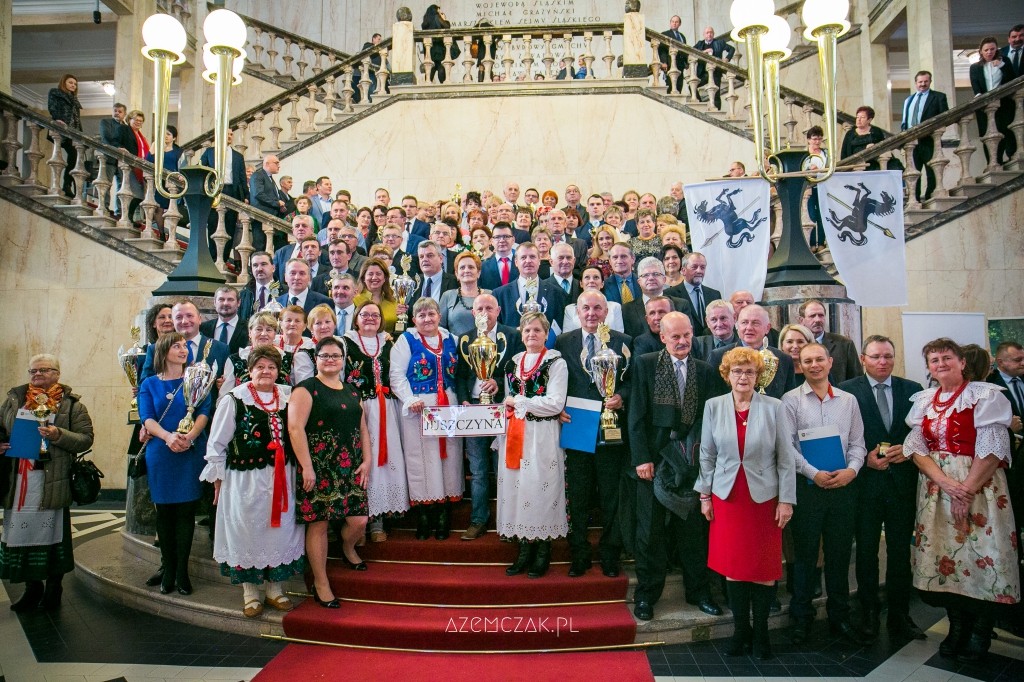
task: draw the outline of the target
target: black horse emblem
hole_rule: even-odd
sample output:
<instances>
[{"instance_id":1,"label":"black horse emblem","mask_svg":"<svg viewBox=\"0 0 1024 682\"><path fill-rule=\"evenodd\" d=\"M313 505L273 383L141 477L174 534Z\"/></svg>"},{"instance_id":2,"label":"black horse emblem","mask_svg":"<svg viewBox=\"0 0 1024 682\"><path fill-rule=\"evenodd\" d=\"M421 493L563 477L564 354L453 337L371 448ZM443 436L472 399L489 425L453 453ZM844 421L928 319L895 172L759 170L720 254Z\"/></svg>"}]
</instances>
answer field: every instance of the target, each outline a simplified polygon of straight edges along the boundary
<instances>
[{"instance_id":1,"label":"black horse emblem","mask_svg":"<svg viewBox=\"0 0 1024 682\"><path fill-rule=\"evenodd\" d=\"M749 219L741 218L739 214L747 210L737 211L732 197L743 191L739 189L731 190L726 187L716 198L717 204L708 210L706 200L697 205L694 210L696 217L702 222L710 224L721 220L725 232L728 237L727 246L731 248L738 248L746 241L754 241L753 229L768 219L767 216L760 217L761 209L757 209ZM708 237L701 249L706 248L722 231L721 230Z\"/></svg>"},{"instance_id":2,"label":"black horse emblem","mask_svg":"<svg viewBox=\"0 0 1024 682\"><path fill-rule=\"evenodd\" d=\"M832 194L828 196L850 210L850 214L842 218L837 215L835 211L830 209L827 220L837 231L840 241L848 241L857 246L861 246L867 242L866 232L869 226L879 228L885 236L896 239L891 231L870 219L871 215L884 216L892 214L897 206L895 200L890 194L881 191L881 201L870 197L872 191L861 182L857 186L845 185L846 189L856 193L850 207Z\"/></svg>"}]
</instances>

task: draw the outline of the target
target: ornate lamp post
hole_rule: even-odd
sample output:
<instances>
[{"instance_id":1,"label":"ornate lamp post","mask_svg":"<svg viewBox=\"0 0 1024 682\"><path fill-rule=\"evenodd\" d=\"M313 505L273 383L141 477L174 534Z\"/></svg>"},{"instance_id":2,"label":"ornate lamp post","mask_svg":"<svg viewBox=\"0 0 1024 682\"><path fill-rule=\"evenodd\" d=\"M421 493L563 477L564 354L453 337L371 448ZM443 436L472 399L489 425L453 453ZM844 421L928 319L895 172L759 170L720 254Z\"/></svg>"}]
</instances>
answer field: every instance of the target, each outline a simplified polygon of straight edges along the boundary
<instances>
[{"instance_id":1,"label":"ornate lamp post","mask_svg":"<svg viewBox=\"0 0 1024 682\"><path fill-rule=\"evenodd\" d=\"M784 19L774 15L773 0L734 0L730 9L734 40L745 40L750 67L751 110L754 126L756 166L760 175L776 187L782 206L783 226L779 244L768 264L766 286L773 287L816 284L835 285L835 281L810 251L801 228L801 203L805 182L817 183L829 179L835 170L838 148L836 110L836 40L850 29L847 19L849 0L805 0L802 13L806 38L817 42L824 107L825 154L812 169L807 168L808 152L781 147L781 123L779 113L779 63L789 55L788 45L792 31Z\"/></svg>"},{"instance_id":2,"label":"ornate lamp post","mask_svg":"<svg viewBox=\"0 0 1024 682\"><path fill-rule=\"evenodd\" d=\"M184 198L190 216L190 235L188 248L181 261L165 283L153 293L158 296L181 295L212 295L225 281L210 255L207 228L210 211L218 200L222 187L228 155L226 138L228 128L230 87L241 82L240 72L244 63L245 26L237 14L222 9L211 12L204 23L203 31L207 41L204 47L204 79L215 85L215 113L214 168L190 166L165 174L162 150L154 154L155 165L154 186L166 198ZM167 113L172 67L184 61L183 52L187 36L180 23L170 15L157 14L148 18L143 26L144 56L154 62L154 99L155 139L162 146L167 124Z\"/></svg>"}]
</instances>

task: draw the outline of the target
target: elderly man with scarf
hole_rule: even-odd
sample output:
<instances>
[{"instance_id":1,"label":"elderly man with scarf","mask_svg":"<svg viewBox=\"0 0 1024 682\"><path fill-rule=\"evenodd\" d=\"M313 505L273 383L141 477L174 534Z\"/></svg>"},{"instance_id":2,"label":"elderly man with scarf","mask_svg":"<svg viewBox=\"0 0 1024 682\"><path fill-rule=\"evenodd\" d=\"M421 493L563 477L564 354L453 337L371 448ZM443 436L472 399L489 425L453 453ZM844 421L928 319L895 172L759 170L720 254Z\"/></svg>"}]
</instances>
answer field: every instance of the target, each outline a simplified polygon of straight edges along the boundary
<instances>
[{"instance_id":1,"label":"elderly man with scarf","mask_svg":"<svg viewBox=\"0 0 1024 682\"><path fill-rule=\"evenodd\" d=\"M664 587L667 567L667 546L675 546L682 563L686 601L711 615L721 615L722 610L712 599L707 561L708 526L700 511L693 485L699 473L697 442L699 438L705 401L714 395L714 370L707 364L690 355L693 333L692 323L685 313L670 312L661 319L661 339L665 346L664 350L638 356L634 366L634 381L629 411L629 439L636 478L636 528L635 545L637 584L634 613L640 620L650 620Z\"/></svg>"}]
</instances>

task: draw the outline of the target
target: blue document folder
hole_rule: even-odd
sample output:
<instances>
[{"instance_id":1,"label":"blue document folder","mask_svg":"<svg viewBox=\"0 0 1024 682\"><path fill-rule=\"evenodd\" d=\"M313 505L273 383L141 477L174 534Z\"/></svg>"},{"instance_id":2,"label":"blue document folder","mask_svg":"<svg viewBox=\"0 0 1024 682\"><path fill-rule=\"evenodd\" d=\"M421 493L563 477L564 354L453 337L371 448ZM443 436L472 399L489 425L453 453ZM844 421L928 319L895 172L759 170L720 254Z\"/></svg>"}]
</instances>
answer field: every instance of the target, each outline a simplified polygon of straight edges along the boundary
<instances>
[{"instance_id":1,"label":"blue document folder","mask_svg":"<svg viewBox=\"0 0 1024 682\"><path fill-rule=\"evenodd\" d=\"M846 461L840 436L836 425L825 425L825 426L808 429L799 429L798 436L802 455L809 464L819 470L827 472L831 472L846 468Z\"/></svg>"},{"instance_id":2,"label":"blue document folder","mask_svg":"<svg viewBox=\"0 0 1024 682\"><path fill-rule=\"evenodd\" d=\"M21 408L18 412L11 431L10 440L10 447L6 453L7 457L37 460L39 459L42 437L39 433L39 423L31 412ZM53 422L52 416L49 423Z\"/></svg>"},{"instance_id":3,"label":"blue document folder","mask_svg":"<svg viewBox=\"0 0 1024 682\"><path fill-rule=\"evenodd\" d=\"M571 418L571 422L562 424L559 444L561 448L591 453L595 453L602 406L601 401L569 397L566 402L565 411Z\"/></svg>"}]
</instances>

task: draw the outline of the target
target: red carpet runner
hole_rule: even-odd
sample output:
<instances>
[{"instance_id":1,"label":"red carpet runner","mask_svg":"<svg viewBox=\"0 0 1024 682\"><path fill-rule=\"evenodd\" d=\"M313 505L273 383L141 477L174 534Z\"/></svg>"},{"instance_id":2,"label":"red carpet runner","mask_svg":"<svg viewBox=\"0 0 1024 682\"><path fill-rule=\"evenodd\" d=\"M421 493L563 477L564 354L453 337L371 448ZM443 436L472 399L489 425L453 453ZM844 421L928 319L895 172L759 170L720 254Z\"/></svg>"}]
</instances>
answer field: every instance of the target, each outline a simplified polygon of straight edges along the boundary
<instances>
[{"instance_id":1,"label":"red carpet runner","mask_svg":"<svg viewBox=\"0 0 1024 682\"><path fill-rule=\"evenodd\" d=\"M360 547L360 555L369 562L369 571L357 572L332 559L328 567L332 587L337 597L372 602L344 601L340 610L322 609L309 598L284 618L284 629L288 637L359 646L419 650L412 653L291 644L254 679L259 682L330 679L365 679L362 675L385 674L404 681L444 679L448 682L496 680L653 680L646 656L642 651L560 652L556 650L632 644L635 637L635 622L625 602L628 581L624 575L613 579L602 576L598 565L582 578L567 578L568 565L554 565L545 578L507 577L503 569L514 560L517 546L499 542L494 532L471 542L461 541L455 531L447 541L415 541L410 531L390 531L388 542ZM554 561L567 561L568 549L564 539L555 544ZM453 525L458 528L469 507L463 502ZM513 650L545 650L553 653L533 654L501 653ZM381 561L445 562L441 564L400 564ZM500 566L475 566L470 564L500 562ZM446 651L487 653L441 653Z\"/></svg>"}]
</instances>

